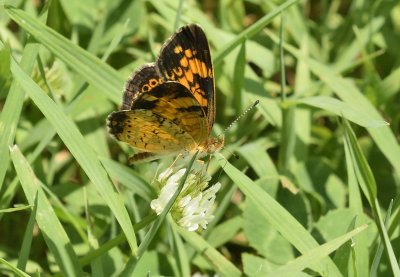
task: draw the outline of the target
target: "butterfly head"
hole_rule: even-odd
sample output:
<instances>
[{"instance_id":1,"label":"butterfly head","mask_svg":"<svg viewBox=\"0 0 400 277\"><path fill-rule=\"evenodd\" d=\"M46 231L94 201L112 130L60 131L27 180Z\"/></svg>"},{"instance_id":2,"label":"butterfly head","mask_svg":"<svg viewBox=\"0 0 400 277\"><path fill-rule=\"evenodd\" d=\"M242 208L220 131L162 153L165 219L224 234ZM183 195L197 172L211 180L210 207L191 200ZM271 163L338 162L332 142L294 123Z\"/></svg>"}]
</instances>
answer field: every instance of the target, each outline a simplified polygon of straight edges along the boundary
<instances>
[{"instance_id":1,"label":"butterfly head","mask_svg":"<svg viewBox=\"0 0 400 277\"><path fill-rule=\"evenodd\" d=\"M206 149L205 149L208 154L212 154L220 151L224 145L224 136L220 136L216 137L209 137L206 145Z\"/></svg>"}]
</instances>

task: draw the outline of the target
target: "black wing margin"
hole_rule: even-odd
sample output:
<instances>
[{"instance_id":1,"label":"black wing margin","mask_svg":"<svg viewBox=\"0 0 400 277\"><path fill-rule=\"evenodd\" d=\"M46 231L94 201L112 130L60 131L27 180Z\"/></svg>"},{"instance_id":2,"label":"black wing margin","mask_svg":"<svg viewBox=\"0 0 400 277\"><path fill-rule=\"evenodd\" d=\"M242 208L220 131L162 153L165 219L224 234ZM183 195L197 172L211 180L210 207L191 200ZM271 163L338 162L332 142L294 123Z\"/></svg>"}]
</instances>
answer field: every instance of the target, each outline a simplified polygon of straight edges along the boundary
<instances>
[{"instance_id":1,"label":"black wing margin","mask_svg":"<svg viewBox=\"0 0 400 277\"><path fill-rule=\"evenodd\" d=\"M202 28L196 24L190 24L184 26L177 30L175 34L165 43L161 50L157 61L156 62L160 73L166 81L175 81L180 83L186 87L196 98L203 110L207 118L208 128L208 133L210 133L215 120L215 91L214 84L213 69L209 45L205 34Z\"/></svg>"}]
</instances>

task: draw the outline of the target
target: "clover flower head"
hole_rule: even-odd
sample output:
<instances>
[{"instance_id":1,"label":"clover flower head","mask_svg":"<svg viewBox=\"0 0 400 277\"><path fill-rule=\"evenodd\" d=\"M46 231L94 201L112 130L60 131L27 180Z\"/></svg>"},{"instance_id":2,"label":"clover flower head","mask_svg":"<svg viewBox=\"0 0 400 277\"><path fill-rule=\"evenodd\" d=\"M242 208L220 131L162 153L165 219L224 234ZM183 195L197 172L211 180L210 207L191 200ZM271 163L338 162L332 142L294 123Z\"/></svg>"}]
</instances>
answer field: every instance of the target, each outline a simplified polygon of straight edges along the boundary
<instances>
[{"instance_id":1,"label":"clover flower head","mask_svg":"<svg viewBox=\"0 0 400 277\"><path fill-rule=\"evenodd\" d=\"M199 227L206 229L209 222L214 218L213 211L216 194L222 185L219 182L210 186L208 182L212 179L202 168L199 163L195 163L188 176L181 192L170 211L173 218L179 225L190 231L195 231L199 229ZM169 168L158 175L157 181L161 189L157 199L152 200L150 206L158 215L162 213L163 210L178 188L180 181L186 172L186 168L177 169Z\"/></svg>"}]
</instances>

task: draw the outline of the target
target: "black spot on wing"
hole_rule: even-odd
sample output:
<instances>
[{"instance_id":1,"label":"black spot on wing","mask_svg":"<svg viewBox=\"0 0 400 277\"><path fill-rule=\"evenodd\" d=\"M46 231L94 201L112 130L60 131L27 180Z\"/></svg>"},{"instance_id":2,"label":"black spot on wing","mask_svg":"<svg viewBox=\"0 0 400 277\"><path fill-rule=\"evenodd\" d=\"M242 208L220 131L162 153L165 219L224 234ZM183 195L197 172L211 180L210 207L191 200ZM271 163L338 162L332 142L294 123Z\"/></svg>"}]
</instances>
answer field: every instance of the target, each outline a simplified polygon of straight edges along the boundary
<instances>
[{"instance_id":1,"label":"black spot on wing","mask_svg":"<svg viewBox=\"0 0 400 277\"><path fill-rule=\"evenodd\" d=\"M192 95L187 89L186 87L181 84L177 82L166 82L156 87L151 91L151 95L157 98L162 98L166 96L171 99L174 99L183 97L187 97L188 95Z\"/></svg>"},{"instance_id":2,"label":"black spot on wing","mask_svg":"<svg viewBox=\"0 0 400 277\"><path fill-rule=\"evenodd\" d=\"M156 107L159 100L154 100L150 101L145 99L139 98L133 104L131 108L131 110L139 109L152 110Z\"/></svg>"},{"instance_id":3,"label":"black spot on wing","mask_svg":"<svg viewBox=\"0 0 400 277\"><path fill-rule=\"evenodd\" d=\"M161 99L166 100L182 98L187 97L194 97L186 88L186 87L176 82L166 82L156 87L150 92L141 94L133 103L131 108L132 110L139 109L154 110L152 109L156 108L160 100Z\"/></svg>"},{"instance_id":4,"label":"black spot on wing","mask_svg":"<svg viewBox=\"0 0 400 277\"><path fill-rule=\"evenodd\" d=\"M107 119L107 126L109 131L112 135L116 135L122 133L124 129L124 124L127 118L128 118L124 111L120 111L118 112L114 112L109 115Z\"/></svg>"},{"instance_id":5,"label":"black spot on wing","mask_svg":"<svg viewBox=\"0 0 400 277\"><path fill-rule=\"evenodd\" d=\"M204 116L204 114L200 112L204 110L203 109L201 106L191 106L187 107L182 107L177 109L178 111L183 112L199 112L199 113L199 116Z\"/></svg>"}]
</instances>

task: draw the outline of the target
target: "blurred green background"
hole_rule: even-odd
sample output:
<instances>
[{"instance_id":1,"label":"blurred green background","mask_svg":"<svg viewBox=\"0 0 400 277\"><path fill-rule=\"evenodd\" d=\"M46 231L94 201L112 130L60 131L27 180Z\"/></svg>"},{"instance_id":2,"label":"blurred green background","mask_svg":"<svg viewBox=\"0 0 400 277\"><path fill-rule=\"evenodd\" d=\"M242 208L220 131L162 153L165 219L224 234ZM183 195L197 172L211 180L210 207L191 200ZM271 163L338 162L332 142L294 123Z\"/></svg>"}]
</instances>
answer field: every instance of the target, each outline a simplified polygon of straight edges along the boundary
<instances>
[{"instance_id":1,"label":"blurred green background","mask_svg":"<svg viewBox=\"0 0 400 277\"><path fill-rule=\"evenodd\" d=\"M139 0L135 1L78 1L74 0L28 1L0 1L0 273L6 275L29 273L47 276L60 272L68 276L87 274L94 276L190 276L196 272L209 276L270 276L400 276L399 264L400 112L400 5L396 0L319 1L264 1L260 0L180 1ZM142 64L154 61L162 44L179 26L195 22L202 26L209 40L214 64L217 105L216 123L213 134L218 135L256 99L261 102L225 133L225 146L221 156L211 158L209 174L223 185L217 199L216 217L207 230L192 234L180 229L167 217L151 239L145 239L151 225L150 201L156 197L152 182L158 171L169 166L172 160L158 161L141 165L127 166L127 159L134 151L126 145L112 140L105 127L105 118L121 104L124 82ZM370 225L350 242L331 241L365 223ZM132 258L132 252L144 241L150 244L139 250L140 259ZM329 242L327 249L315 247ZM122 234L127 234L129 244L125 242ZM113 247L104 247L111 241ZM133 236L132 223L136 223Z\"/></svg>"}]
</instances>

